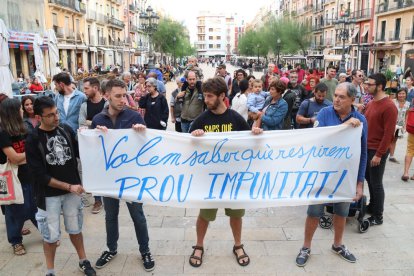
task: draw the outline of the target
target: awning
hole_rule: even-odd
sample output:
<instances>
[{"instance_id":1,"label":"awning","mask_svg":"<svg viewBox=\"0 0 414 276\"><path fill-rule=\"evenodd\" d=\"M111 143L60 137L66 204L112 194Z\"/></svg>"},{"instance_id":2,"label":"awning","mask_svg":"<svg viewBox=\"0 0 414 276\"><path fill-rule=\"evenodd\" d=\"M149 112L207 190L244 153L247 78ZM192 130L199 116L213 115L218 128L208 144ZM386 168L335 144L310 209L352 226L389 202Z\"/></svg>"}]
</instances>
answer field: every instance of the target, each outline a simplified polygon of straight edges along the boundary
<instances>
[{"instance_id":1,"label":"awning","mask_svg":"<svg viewBox=\"0 0 414 276\"><path fill-rule=\"evenodd\" d=\"M342 46L336 46L330 49L331 50L342 50L343 49ZM345 47L345 51L348 51L348 48L351 46L347 45Z\"/></svg>"},{"instance_id":2,"label":"awning","mask_svg":"<svg viewBox=\"0 0 414 276\"><path fill-rule=\"evenodd\" d=\"M75 49L75 45L71 44L57 44L58 49L70 49L68 50L72 49Z\"/></svg>"},{"instance_id":3,"label":"awning","mask_svg":"<svg viewBox=\"0 0 414 276\"><path fill-rule=\"evenodd\" d=\"M354 38L358 35L359 31L359 28L355 29L354 33L351 38L352 39L356 39Z\"/></svg>"},{"instance_id":4,"label":"awning","mask_svg":"<svg viewBox=\"0 0 414 276\"><path fill-rule=\"evenodd\" d=\"M28 50L33 51L33 44L25 43L8 42L8 44L9 48L16 49L24 50ZM44 50L48 50L48 46L46 43L45 45L41 45L41 47L40 48Z\"/></svg>"},{"instance_id":5,"label":"awning","mask_svg":"<svg viewBox=\"0 0 414 276\"><path fill-rule=\"evenodd\" d=\"M385 51L390 50L396 50L401 48L401 45L383 45L379 46L373 46L369 49L378 51L381 50Z\"/></svg>"},{"instance_id":6,"label":"awning","mask_svg":"<svg viewBox=\"0 0 414 276\"><path fill-rule=\"evenodd\" d=\"M98 50L105 51L112 51L112 49L110 49L102 47L97 47Z\"/></svg>"},{"instance_id":7,"label":"awning","mask_svg":"<svg viewBox=\"0 0 414 276\"><path fill-rule=\"evenodd\" d=\"M307 59L323 59L324 55L320 54L315 54L317 55L307 55Z\"/></svg>"},{"instance_id":8,"label":"awning","mask_svg":"<svg viewBox=\"0 0 414 276\"><path fill-rule=\"evenodd\" d=\"M368 32L370 27L368 26L370 25L365 25L364 28L364 34L363 32L362 37L366 36L366 35Z\"/></svg>"},{"instance_id":9,"label":"awning","mask_svg":"<svg viewBox=\"0 0 414 276\"><path fill-rule=\"evenodd\" d=\"M92 52L97 52L97 48L95 47L89 47L89 51Z\"/></svg>"},{"instance_id":10,"label":"awning","mask_svg":"<svg viewBox=\"0 0 414 276\"><path fill-rule=\"evenodd\" d=\"M75 45L76 47L75 48L79 50L86 50L89 48L85 45Z\"/></svg>"}]
</instances>

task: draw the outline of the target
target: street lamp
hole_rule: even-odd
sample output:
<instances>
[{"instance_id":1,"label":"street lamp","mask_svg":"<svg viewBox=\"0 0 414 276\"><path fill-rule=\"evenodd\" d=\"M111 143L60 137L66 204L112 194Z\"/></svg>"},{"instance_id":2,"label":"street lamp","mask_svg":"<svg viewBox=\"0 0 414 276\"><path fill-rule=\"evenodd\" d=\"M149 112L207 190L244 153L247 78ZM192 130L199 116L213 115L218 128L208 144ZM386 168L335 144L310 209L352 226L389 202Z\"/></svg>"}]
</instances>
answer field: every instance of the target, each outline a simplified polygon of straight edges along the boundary
<instances>
[{"instance_id":1,"label":"street lamp","mask_svg":"<svg viewBox=\"0 0 414 276\"><path fill-rule=\"evenodd\" d=\"M256 45L257 49L257 65L259 65L259 52L260 44L258 44Z\"/></svg>"},{"instance_id":2,"label":"street lamp","mask_svg":"<svg viewBox=\"0 0 414 276\"><path fill-rule=\"evenodd\" d=\"M155 13L151 6L148 6L146 10L147 11L142 11L139 16L140 20L140 29L145 33L148 35L149 49L149 51L148 70L150 70L154 68L153 57L152 40L152 36L155 32L157 29L158 25L159 17L156 12Z\"/></svg>"},{"instance_id":3,"label":"street lamp","mask_svg":"<svg viewBox=\"0 0 414 276\"><path fill-rule=\"evenodd\" d=\"M344 13L340 19L334 21L335 27L335 28L339 33L338 37L342 40L342 55L338 72L338 74L342 73L346 73L345 64L345 42L349 39L350 35L350 34L353 30L354 29L356 20L355 19L351 19L346 16L350 13Z\"/></svg>"},{"instance_id":4,"label":"street lamp","mask_svg":"<svg viewBox=\"0 0 414 276\"><path fill-rule=\"evenodd\" d=\"M281 45L281 41L279 37L276 42L277 56L277 66L279 66L279 60Z\"/></svg>"},{"instance_id":5,"label":"street lamp","mask_svg":"<svg viewBox=\"0 0 414 276\"><path fill-rule=\"evenodd\" d=\"M174 50L173 55L174 60L173 65L175 68L176 64L176 38L174 35L173 39L173 43L174 47L173 52Z\"/></svg>"}]
</instances>

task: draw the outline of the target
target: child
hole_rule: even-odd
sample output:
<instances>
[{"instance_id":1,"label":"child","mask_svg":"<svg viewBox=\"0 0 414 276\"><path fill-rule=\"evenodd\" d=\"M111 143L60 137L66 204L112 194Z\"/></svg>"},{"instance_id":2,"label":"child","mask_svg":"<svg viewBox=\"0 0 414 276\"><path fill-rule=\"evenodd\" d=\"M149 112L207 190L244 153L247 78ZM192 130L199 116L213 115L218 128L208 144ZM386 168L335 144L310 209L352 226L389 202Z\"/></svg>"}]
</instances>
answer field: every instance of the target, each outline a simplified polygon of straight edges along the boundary
<instances>
[{"instance_id":1,"label":"child","mask_svg":"<svg viewBox=\"0 0 414 276\"><path fill-rule=\"evenodd\" d=\"M269 92L266 92L262 91L262 81L259 79L255 79L253 82L253 92L248 95L247 104L249 116L249 119L254 120L256 120L258 116L258 111L259 113L262 109L266 98L269 94Z\"/></svg>"}]
</instances>

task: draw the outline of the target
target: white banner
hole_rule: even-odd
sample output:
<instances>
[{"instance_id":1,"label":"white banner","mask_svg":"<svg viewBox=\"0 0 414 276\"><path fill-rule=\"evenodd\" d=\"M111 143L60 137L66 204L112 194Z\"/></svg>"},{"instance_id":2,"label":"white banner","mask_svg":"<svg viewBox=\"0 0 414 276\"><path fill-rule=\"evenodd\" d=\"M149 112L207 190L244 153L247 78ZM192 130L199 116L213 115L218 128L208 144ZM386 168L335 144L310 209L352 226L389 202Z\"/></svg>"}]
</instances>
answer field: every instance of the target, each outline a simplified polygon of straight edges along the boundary
<instances>
[{"instance_id":1,"label":"white banner","mask_svg":"<svg viewBox=\"0 0 414 276\"><path fill-rule=\"evenodd\" d=\"M86 190L94 194L154 205L181 207L214 208L220 207L239 208L254 208L345 201L350 201L354 197L360 157L360 141L362 127L337 126L312 129L303 129L291 131L273 131L265 132L261 135L254 135L248 132L207 133L202 137L196 137L186 134L146 129L143 133L130 130L110 130L106 133L95 130L84 130L79 134L80 154L83 171L83 183Z\"/></svg>"}]
</instances>

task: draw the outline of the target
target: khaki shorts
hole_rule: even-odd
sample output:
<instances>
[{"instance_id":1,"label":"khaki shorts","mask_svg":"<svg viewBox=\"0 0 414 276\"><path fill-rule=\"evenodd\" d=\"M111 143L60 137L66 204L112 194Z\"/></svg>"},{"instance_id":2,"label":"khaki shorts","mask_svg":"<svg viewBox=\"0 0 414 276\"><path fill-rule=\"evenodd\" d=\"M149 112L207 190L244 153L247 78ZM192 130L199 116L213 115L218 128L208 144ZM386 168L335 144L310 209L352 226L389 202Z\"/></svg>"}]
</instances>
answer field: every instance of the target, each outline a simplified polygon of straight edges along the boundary
<instances>
[{"instance_id":1,"label":"khaki shorts","mask_svg":"<svg viewBox=\"0 0 414 276\"><path fill-rule=\"evenodd\" d=\"M408 133L407 142L407 148L406 155L412 157L414 156L414 134L412 134Z\"/></svg>"},{"instance_id":2,"label":"khaki shorts","mask_svg":"<svg viewBox=\"0 0 414 276\"><path fill-rule=\"evenodd\" d=\"M216 218L216 216L218 209L200 209L200 211L199 216L205 220L208 221L214 221ZM243 217L245 213L245 209L233 209L225 208L225 215L230 217L233 218L239 218Z\"/></svg>"}]
</instances>

